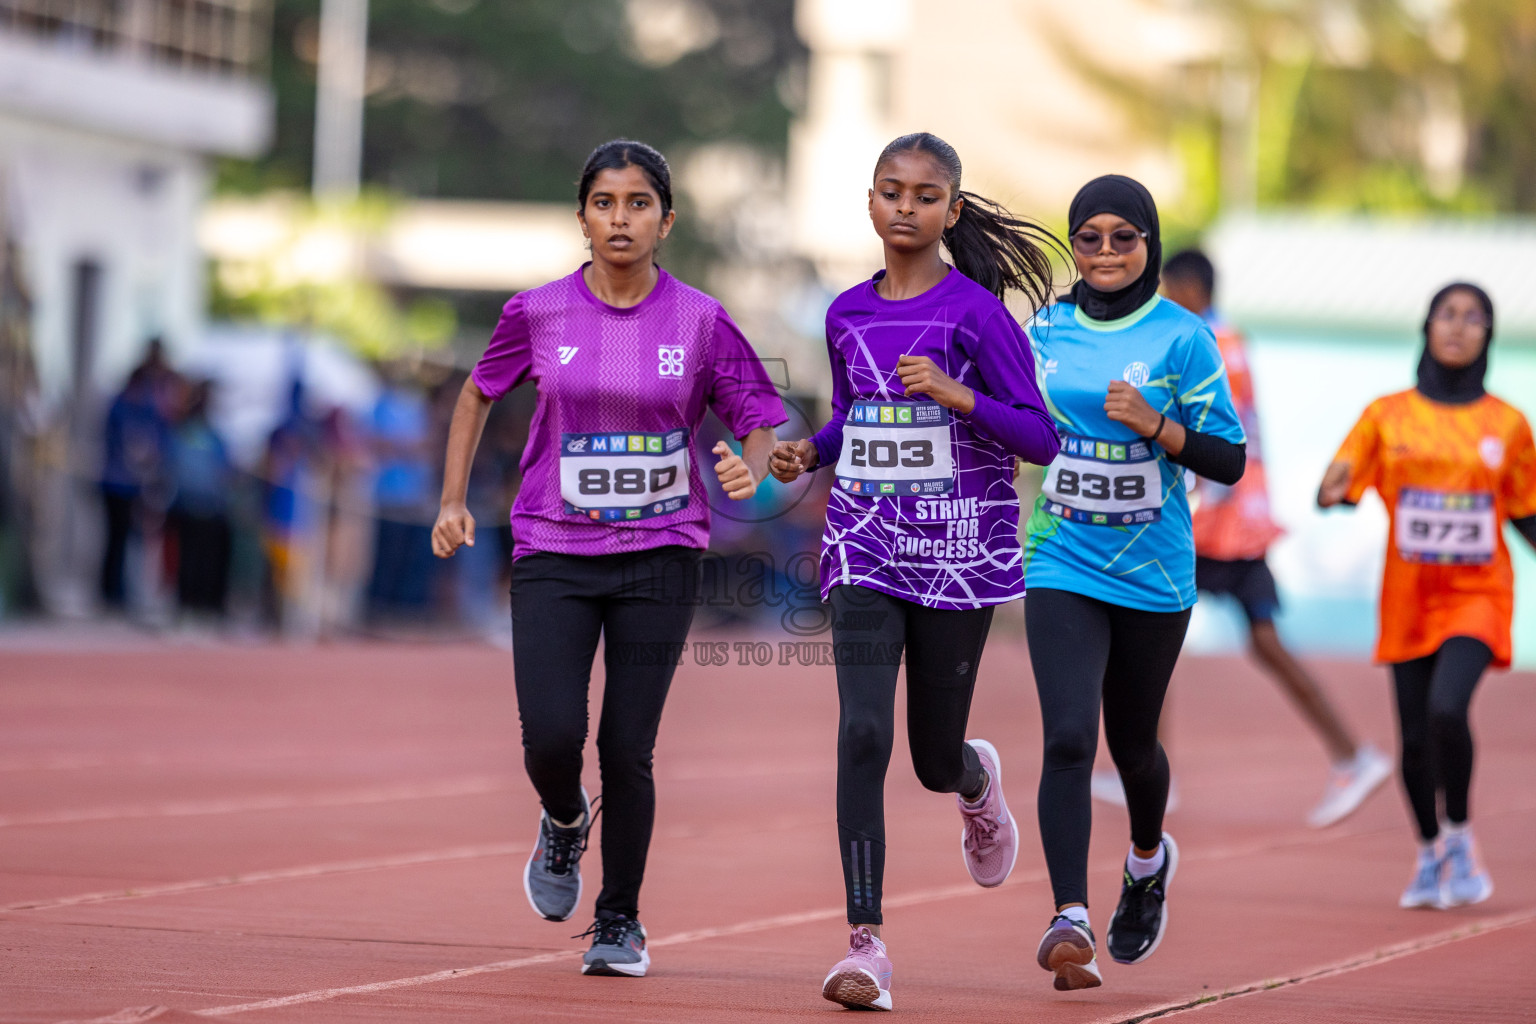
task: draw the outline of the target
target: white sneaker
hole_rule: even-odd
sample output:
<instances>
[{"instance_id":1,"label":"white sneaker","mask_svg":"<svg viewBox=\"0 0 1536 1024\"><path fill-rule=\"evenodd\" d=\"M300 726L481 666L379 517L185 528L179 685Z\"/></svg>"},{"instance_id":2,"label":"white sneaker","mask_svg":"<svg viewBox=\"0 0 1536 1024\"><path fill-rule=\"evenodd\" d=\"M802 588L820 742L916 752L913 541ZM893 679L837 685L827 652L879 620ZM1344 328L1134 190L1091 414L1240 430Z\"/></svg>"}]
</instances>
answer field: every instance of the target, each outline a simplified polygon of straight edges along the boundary
<instances>
[{"instance_id":1,"label":"white sneaker","mask_svg":"<svg viewBox=\"0 0 1536 1024\"><path fill-rule=\"evenodd\" d=\"M1123 784L1117 772L1111 769L1094 771L1091 776L1090 789L1092 799L1115 806L1126 807L1126 800Z\"/></svg>"},{"instance_id":2,"label":"white sneaker","mask_svg":"<svg viewBox=\"0 0 1536 1024\"><path fill-rule=\"evenodd\" d=\"M1336 823L1355 811L1373 791L1391 777L1393 765L1388 757L1372 745L1364 744L1358 748L1354 758L1333 768L1323 797L1308 815L1307 823L1314 828L1323 828Z\"/></svg>"},{"instance_id":3,"label":"white sneaker","mask_svg":"<svg viewBox=\"0 0 1536 1024\"><path fill-rule=\"evenodd\" d=\"M1092 772L1090 783L1090 791L1092 799L1119 807L1126 807L1126 799L1123 784L1117 771L1111 769ZM1170 774L1169 787L1164 813L1170 813L1178 809L1180 802L1179 790L1176 778Z\"/></svg>"}]
</instances>

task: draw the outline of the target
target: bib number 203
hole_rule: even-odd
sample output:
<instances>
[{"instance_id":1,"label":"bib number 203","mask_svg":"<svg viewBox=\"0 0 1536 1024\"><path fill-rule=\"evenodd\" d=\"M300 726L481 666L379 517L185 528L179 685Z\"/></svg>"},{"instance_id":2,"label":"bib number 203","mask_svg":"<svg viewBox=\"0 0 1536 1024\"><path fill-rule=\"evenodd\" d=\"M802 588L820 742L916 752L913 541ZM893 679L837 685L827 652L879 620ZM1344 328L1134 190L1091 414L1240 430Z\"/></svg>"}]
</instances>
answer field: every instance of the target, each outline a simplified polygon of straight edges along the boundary
<instances>
[{"instance_id":1,"label":"bib number 203","mask_svg":"<svg viewBox=\"0 0 1536 1024\"><path fill-rule=\"evenodd\" d=\"M1096 473L1082 473L1062 467L1057 473L1056 492L1063 497L1079 496L1095 500L1137 501L1146 498L1145 479L1140 476L1112 476Z\"/></svg>"},{"instance_id":2,"label":"bib number 203","mask_svg":"<svg viewBox=\"0 0 1536 1024\"><path fill-rule=\"evenodd\" d=\"M623 468L611 471L606 468L589 468L580 470L578 474L578 490L581 495L596 496L609 494L636 495L660 492L672 486L676 482L678 470L676 466L666 466L649 469L635 468Z\"/></svg>"},{"instance_id":3,"label":"bib number 203","mask_svg":"<svg viewBox=\"0 0 1536 1024\"><path fill-rule=\"evenodd\" d=\"M889 468L899 466L910 468L924 468L933 466L935 462L933 443L926 439L911 439L898 442L894 440L851 438L850 463L855 467Z\"/></svg>"}]
</instances>

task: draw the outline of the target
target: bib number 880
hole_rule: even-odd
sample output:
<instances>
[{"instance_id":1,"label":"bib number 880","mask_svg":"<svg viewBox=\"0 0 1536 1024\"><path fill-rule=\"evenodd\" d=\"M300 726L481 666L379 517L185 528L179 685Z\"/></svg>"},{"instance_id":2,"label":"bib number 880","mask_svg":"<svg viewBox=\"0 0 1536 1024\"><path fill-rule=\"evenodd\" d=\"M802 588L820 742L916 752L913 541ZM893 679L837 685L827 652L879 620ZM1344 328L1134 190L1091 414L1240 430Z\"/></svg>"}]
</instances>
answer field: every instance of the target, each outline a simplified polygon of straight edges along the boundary
<instances>
[{"instance_id":1,"label":"bib number 880","mask_svg":"<svg viewBox=\"0 0 1536 1024\"><path fill-rule=\"evenodd\" d=\"M890 468L899 465L909 468L924 468L933 466L935 462L933 443L925 439L912 439L899 442L892 440L877 439L867 441L861 438L851 438L850 463L856 467Z\"/></svg>"},{"instance_id":2,"label":"bib number 880","mask_svg":"<svg viewBox=\"0 0 1536 1024\"><path fill-rule=\"evenodd\" d=\"M1103 474L1081 473L1063 467L1057 473L1056 493L1063 497L1081 496L1094 500L1138 501L1146 497L1145 480L1140 476L1111 477Z\"/></svg>"},{"instance_id":3,"label":"bib number 880","mask_svg":"<svg viewBox=\"0 0 1536 1024\"><path fill-rule=\"evenodd\" d=\"M579 494L592 496L612 493L628 495L655 493L671 487L677 479L677 466L650 468L648 475L646 470L641 468L623 468L611 472L605 468L590 468L580 470L578 474Z\"/></svg>"}]
</instances>

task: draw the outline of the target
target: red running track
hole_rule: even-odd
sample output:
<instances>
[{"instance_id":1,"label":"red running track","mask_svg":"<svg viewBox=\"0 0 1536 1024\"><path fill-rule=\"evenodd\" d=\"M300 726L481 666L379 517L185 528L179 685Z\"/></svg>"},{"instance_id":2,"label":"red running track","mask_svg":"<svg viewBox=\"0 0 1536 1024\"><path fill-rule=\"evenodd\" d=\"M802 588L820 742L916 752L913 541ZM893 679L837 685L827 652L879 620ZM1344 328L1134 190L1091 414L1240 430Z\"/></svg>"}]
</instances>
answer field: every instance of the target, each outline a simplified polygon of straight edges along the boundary
<instances>
[{"instance_id":1,"label":"red running track","mask_svg":"<svg viewBox=\"0 0 1536 1024\"><path fill-rule=\"evenodd\" d=\"M644 980L579 977L581 918L557 925L536 918L521 893L520 868L536 826L536 801L521 771L509 653L480 646L155 647L86 651L0 650L0 1022L67 1022L628 1021L640 1022L829 1020L845 1011L819 998L820 979L846 948L833 815L835 694L830 667L698 666L690 651L678 675L658 746L659 817L641 915L652 937L653 972ZM1025 827L1017 868L1005 887L981 891L964 875L953 799L922 791L899 744L888 781L887 924L898 1014L931 1021L1032 1020L1078 1024L1186 1017L1196 1024L1243 1021L1536 1021L1536 794L1536 676L1491 675L1473 708L1480 745L1473 814L1498 889L1483 906L1446 912L1397 910L1414 852L1405 808L1391 784L1342 825L1316 832L1301 823L1324 778L1323 752L1270 684L1242 659L1185 659L1174 684L1171 750L1183 804L1168 820L1183 849L1165 941L1152 959L1131 969L1103 960L1104 988L1059 995L1032 956L1051 909L1032 811L1040 728L1024 648L1002 620L982 670L972 729L999 745L1011 805ZM1360 731L1390 747L1391 713L1384 670L1335 662L1319 668ZM1127 829L1123 810L1096 807L1091 898L1100 935L1113 906Z\"/></svg>"}]
</instances>

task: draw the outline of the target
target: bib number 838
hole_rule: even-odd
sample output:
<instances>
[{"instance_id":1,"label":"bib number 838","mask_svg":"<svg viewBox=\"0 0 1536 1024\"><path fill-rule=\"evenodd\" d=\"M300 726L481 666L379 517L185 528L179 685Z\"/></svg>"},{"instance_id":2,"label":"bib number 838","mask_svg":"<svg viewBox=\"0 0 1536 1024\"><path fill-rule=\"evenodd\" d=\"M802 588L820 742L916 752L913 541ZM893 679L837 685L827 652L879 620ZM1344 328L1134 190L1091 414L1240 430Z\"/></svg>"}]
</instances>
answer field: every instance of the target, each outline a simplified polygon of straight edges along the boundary
<instances>
[{"instance_id":1,"label":"bib number 838","mask_svg":"<svg viewBox=\"0 0 1536 1024\"><path fill-rule=\"evenodd\" d=\"M1095 473L1080 473L1063 467L1058 470L1056 482L1056 493L1063 497L1080 496L1095 500L1137 501L1146 498L1145 481L1142 476L1124 476L1116 477Z\"/></svg>"},{"instance_id":2,"label":"bib number 838","mask_svg":"<svg viewBox=\"0 0 1536 1024\"><path fill-rule=\"evenodd\" d=\"M672 486L677 480L677 466L651 468L648 472L641 468L622 468L611 472L606 468L590 468L580 470L578 474L578 488L580 494L589 496L604 495L611 493L633 495L659 492Z\"/></svg>"},{"instance_id":3,"label":"bib number 838","mask_svg":"<svg viewBox=\"0 0 1536 1024\"><path fill-rule=\"evenodd\" d=\"M901 466L911 468L924 468L933 466L935 462L933 444L929 439L912 439L899 442L885 439L866 440L862 438L850 438L851 445L850 460L852 466L882 468Z\"/></svg>"}]
</instances>

